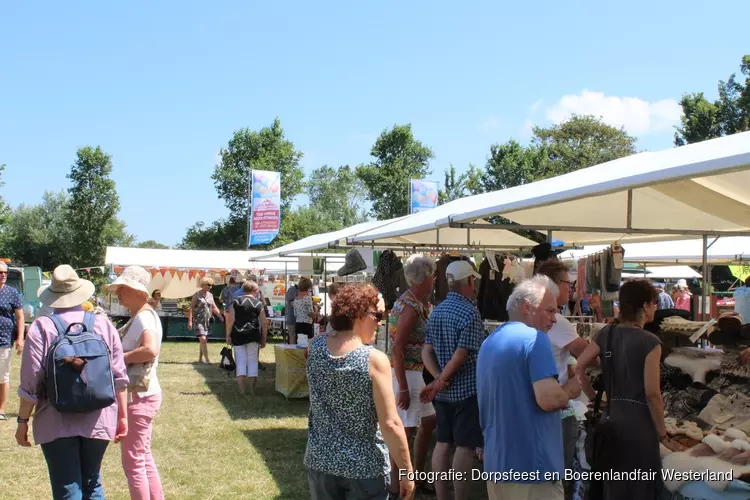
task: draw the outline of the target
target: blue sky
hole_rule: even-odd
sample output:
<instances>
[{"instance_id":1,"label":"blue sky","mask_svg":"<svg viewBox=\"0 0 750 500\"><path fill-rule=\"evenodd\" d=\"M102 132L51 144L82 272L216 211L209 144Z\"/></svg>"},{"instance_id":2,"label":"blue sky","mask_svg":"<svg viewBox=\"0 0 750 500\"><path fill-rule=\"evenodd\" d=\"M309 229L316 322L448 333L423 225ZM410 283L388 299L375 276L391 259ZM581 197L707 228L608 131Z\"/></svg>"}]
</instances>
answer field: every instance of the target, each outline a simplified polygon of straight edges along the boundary
<instances>
[{"instance_id":1,"label":"blue sky","mask_svg":"<svg viewBox=\"0 0 750 500\"><path fill-rule=\"evenodd\" d=\"M551 124L574 112L594 113L638 136L641 150L671 148L672 126L680 118L676 102L684 92L703 91L714 97L717 81L738 70L741 56L748 52L746 24L750 9L748 0L723 1L720 13L712 14L704 1L636 1L605 6L603 1L541 2L509 2L385 1L376 2L133 1L129 2L5 2L0 9L0 164L7 163L3 196L13 205L39 202L44 191L68 188L67 174L78 147L97 144L111 154L122 207L120 215L140 240L154 239L170 245L179 242L188 226L199 220L209 222L227 214L210 180L218 151L238 128L260 129L279 117L288 136L305 155L302 164L306 173L319 166L368 162L370 146L380 132L396 123L412 123L416 137L434 149L433 178L439 181L450 162L462 170L471 162L483 166L491 144L515 138L526 142L530 123Z\"/></svg>"}]
</instances>

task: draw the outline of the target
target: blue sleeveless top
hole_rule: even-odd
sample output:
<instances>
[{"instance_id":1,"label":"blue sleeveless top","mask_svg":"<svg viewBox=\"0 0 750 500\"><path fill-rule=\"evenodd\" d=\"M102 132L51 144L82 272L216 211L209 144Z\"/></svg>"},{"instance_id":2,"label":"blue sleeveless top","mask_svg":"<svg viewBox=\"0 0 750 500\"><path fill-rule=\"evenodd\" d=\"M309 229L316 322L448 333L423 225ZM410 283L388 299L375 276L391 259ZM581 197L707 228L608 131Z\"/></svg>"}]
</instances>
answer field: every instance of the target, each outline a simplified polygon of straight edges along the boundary
<instances>
[{"instance_id":1,"label":"blue sleeveless top","mask_svg":"<svg viewBox=\"0 0 750 500\"><path fill-rule=\"evenodd\" d=\"M389 454L378 423L369 368L371 346L362 346L341 357L331 356L326 343L326 335L322 335L309 346L307 365L307 371L310 393L308 439L304 462L305 466L318 472L351 479L368 479L390 474L390 463Z\"/></svg>"}]
</instances>

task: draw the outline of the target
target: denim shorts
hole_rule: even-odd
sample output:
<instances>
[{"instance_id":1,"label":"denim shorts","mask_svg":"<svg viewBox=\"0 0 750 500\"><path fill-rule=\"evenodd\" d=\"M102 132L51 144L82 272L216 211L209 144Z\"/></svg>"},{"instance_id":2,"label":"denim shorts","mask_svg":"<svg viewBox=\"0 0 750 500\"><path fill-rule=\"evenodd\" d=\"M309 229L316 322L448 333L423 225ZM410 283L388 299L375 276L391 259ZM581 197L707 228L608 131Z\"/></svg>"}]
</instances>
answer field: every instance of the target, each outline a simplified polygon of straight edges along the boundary
<instances>
[{"instance_id":1,"label":"denim shorts","mask_svg":"<svg viewBox=\"0 0 750 500\"><path fill-rule=\"evenodd\" d=\"M312 500L388 500L389 475L366 479L352 479L326 474L308 468L308 479Z\"/></svg>"}]
</instances>

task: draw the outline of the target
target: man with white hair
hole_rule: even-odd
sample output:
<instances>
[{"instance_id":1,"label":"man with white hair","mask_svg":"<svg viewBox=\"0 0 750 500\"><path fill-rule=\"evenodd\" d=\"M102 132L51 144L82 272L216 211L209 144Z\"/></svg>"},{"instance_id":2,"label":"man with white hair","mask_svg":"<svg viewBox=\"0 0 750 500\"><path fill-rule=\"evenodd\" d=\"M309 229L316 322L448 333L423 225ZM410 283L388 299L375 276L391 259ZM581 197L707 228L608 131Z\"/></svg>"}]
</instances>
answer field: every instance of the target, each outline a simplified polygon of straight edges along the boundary
<instances>
[{"instance_id":1,"label":"man with white hair","mask_svg":"<svg viewBox=\"0 0 750 500\"><path fill-rule=\"evenodd\" d=\"M568 407L568 400L580 395L580 384L575 376L562 386L557 382L558 371L552 351L552 346L546 334L556 321L558 287L548 276L538 275L517 286L509 298L507 306L510 321L502 325L486 339L480 351L477 363L477 387L481 425L485 436L484 463L489 499L561 500L565 497L561 480L564 476L562 432L560 421L560 410Z\"/></svg>"},{"instance_id":2,"label":"man with white hair","mask_svg":"<svg viewBox=\"0 0 750 500\"><path fill-rule=\"evenodd\" d=\"M455 500L465 500L470 497L472 485L471 472L476 449L482 447L483 441L479 420L479 409L477 403L476 370L477 354L484 338L484 327L476 303L477 281L480 277L473 265L466 261L457 261L447 265L446 276L450 292L444 301L437 306L428 320L422 358L425 366L435 379L421 391L420 399L425 403L434 399L437 418L437 443L433 452L432 469L435 473L447 473L451 468L459 474L453 482ZM446 480L437 480L435 484L438 500L451 499L450 486ZM452 445L456 447L451 466L450 450Z\"/></svg>"},{"instance_id":3,"label":"man with white hair","mask_svg":"<svg viewBox=\"0 0 750 500\"><path fill-rule=\"evenodd\" d=\"M23 300L21 294L13 287L6 285L8 274L8 267L6 263L0 261L0 421L6 421L5 406L9 389L12 340L14 329L16 333L16 348L18 355L22 354L24 343L24 327Z\"/></svg>"}]
</instances>

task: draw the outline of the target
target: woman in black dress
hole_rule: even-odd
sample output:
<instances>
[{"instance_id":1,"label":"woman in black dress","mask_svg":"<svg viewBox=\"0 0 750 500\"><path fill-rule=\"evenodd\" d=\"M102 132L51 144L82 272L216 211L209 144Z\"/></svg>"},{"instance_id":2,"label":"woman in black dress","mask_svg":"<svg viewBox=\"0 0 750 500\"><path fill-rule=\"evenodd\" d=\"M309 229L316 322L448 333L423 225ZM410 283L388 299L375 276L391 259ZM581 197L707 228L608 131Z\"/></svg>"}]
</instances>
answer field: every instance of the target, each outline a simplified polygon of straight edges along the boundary
<instances>
[{"instance_id":1,"label":"woman in black dress","mask_svg":"<svg viewBox=\"0 0 750 500\"><path fill-rule=\"evenodd\" d=\"M661 478L660 441L670 448L678 446L670 441L666 433L664 421L664 406L660 386L661 341L653 334L644 330L644 325L653 320L658 302L658 292L647 280L634 280L624 284L619 292L620 316L614 323L604 328L598 335L595 343L589 345L578 360L577 370L583 389L592 401L596 395L585 373L586 368L591 365L600 357L603 373L602 378L608 402L605 414L608 424L607 442L608 446L606 470L629 473L642 470L649 477L637 476L642 480L605 481L600 485L603 498L609 500L649 500L657 498ZM602 470L595 462L592 466L595 470Z\"/></svg>"}]
</instances>

